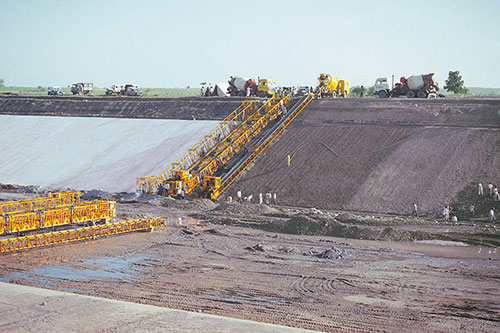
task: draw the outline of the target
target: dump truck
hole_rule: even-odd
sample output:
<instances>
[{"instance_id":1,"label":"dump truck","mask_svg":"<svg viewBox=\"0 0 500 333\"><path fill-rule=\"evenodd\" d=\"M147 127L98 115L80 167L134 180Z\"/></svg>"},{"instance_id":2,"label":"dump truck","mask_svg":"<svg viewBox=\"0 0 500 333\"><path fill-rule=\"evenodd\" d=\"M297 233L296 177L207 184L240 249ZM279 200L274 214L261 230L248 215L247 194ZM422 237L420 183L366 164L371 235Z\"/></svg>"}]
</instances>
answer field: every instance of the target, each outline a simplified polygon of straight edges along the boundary
<instances>
[{"instance_id":1,"label":"dump truck","mask_svg":"<svg viewBox=\"0 0 500 333\"><path fill-rule=\"evenodd\" d=\"M121 95L126 96L138 96L142 95L142 94L139 89L139 86L134 84L125 84L123 88L120 93Z\"/></svg>"},{"instance_id":2,"label":"dump truck","mask_svg":"<svg viewBox=\"0 0 500 333\"><path fill-rule=\"evenodd\" d=\"M374 92L378 97L383 98L405 96L409 98L422 98L437 97L439 89L438 85L433 79L434 72L427 74L413 75L407 78L405 77L401 77L399 82L394 84L394 75L390 78L384 77L379 78L375 81Z\"/></svg>"},{"instance_id":3,"label":"dump truck","mask_svg":"<svg viewBox=\"0 0 500 333\"><path fill-rule=\"evenodd\" d=\"M318 85L316 89L318 96L322 98L327 97L336 98L337 96L342 97L346 97L349 93L349 81L345 80L340 80L336 77L332 76L333 75L323 73L319 75L318 80Z\"/></svg>"},{"instance_id":4,"label":"dump truck","mask_svg":"<svg viewBox=\"0 0 500 333\"><path fill-rule=\"evenodd\" d=\"M71 91L73 94L74 95L79 95L83 94L85 95L89 94L93 91L93 87L94 87L93 83L74 83L71 87Z\"/></svg>"}]
</instances>

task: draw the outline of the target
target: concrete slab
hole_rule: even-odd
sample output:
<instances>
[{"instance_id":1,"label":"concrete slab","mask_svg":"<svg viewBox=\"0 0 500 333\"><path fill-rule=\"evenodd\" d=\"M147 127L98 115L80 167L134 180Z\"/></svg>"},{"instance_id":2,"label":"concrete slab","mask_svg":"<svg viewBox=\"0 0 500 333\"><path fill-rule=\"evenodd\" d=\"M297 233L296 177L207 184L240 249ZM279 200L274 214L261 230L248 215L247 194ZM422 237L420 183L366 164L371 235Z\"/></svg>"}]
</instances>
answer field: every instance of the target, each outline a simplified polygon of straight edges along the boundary
<instances>
[{"instance_id":1,"label":"concrete slab","mask_svg":"<svg viewBox=\"0 0 500 333\"><path fill-rule=\"evenodd\" d=\"M2 331L9 332L67 332L71 331L86 332L313 332L311 331L264 323L171 309L153 306L81 295L38 288L5 283L0 283L0 326Z\"/></svg>"},{"instance_id":2,"label":"concrete slab","mask_svg":"<svg viewBox=\"0 0 500 333\"><path fill-rule=\"evenodd\" d=\"M0 147L2 163L0 165L0 183L68 187L81 190L101 189L107 191L119 192L123 191L130 192L135 191L136 177L157 174L177 158L204 135L217 125L218 121L201 121L150 119L135 119L17 116L0 115Z\"/></svg>"}]
</instances>

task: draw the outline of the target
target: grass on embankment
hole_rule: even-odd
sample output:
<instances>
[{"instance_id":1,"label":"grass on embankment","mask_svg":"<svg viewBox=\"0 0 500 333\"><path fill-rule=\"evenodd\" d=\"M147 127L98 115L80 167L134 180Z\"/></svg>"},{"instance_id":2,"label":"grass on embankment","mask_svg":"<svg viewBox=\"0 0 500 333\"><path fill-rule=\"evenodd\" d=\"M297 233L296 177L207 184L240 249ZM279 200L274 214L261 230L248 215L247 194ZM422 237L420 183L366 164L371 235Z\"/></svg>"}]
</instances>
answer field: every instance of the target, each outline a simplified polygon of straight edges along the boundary
<instances>
[{"instance_id":1,"label":"grass on embankment","mask_svg":"<svg viewBox=\"0 0 500 333\"><path fill-rule=\"evenodd\" d=\"M200 92L200 88L140 88L140 91L146 96L171 97L182 97L199 96ZM48 90L47 87L23 87L8 86L0 88L0 93L9 93L21 95L47 95ZM105 95L105 88L95 88L90 96L96 96ZM61 89L65 95L72 95L70 87L61 87Z\"/></svg>"}]
</instances>

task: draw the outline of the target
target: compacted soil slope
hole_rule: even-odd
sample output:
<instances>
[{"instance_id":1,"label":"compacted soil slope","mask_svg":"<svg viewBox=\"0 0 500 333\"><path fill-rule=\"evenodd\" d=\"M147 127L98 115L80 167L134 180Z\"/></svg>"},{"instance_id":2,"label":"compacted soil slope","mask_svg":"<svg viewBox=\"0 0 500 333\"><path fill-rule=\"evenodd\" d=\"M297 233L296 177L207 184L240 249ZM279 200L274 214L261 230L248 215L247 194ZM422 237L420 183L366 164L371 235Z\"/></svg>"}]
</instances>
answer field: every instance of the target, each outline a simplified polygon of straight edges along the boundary
<instances>
[{"instance_id":1,"label":"compacted soil slope","mask_svg":"<svg viewBox=\"0 0 500 333\"><path fill-rule=\"evenodd\" d=\"M500 131L497 113L500 109L500 100L415 100L397 100L315 100L256 161L252 168L231 186L227 194L234 196L237 190L241 189L244 196L272 191L278 194L278 203L322 208L380 212L411 213L415 201L422 211L434 213L452 201L466 186L478 181L500 183ZM291 165L287 167L287 155L291 155Z\"/></svg>"}]
</instances>

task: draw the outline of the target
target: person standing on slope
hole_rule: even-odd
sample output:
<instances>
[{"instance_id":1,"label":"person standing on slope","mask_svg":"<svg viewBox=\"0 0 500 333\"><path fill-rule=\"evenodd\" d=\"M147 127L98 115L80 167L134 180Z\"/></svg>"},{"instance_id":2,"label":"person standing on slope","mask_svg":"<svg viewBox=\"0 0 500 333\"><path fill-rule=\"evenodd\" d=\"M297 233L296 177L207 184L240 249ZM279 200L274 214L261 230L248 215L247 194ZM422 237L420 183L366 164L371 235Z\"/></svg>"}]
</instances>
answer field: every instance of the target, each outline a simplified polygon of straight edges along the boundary
<instances>
[{"instance_id":1,"label":"person standing on slope","mask_svg":"<svg viewBox=\"0 0 500 333\"><path fill-rule=\"evenodd\" d=\"M478 195L483 195L483 188L482 183L478 183Z\"/></svg>"},{"instance_id":2,"label":"person standing on slope","mask_svg":"<svg viewBox=\"0 0 500 333\"><path fill-rule=\"evenodd\" d=\"M444 207L443 212L443 218L446 223L449 219L449 209L446 205L446 207Z\"/></svg>"},{"instance_id":3,"label":"person standing on slope","mask_svg":"<svg viewBox=\"0 0 500 333\"><path fill-rule=\"evenodd\" d=\"M488 187L489 195L492 196L493 194L493 184L490 182L489 181Z\"/></svg>"},{"instance_id":4,"label":"person standing on slope","mask_svg":"<svg viewBox=\"0 0 500 333\"><path fill-rule=\"evenodd\" d=\"M495 209L493 208L491 208L489 214L490 218L490 222L493 223L494 223L495 219L496 221L495 214Z\"/></svg>"}]
</instances>

